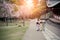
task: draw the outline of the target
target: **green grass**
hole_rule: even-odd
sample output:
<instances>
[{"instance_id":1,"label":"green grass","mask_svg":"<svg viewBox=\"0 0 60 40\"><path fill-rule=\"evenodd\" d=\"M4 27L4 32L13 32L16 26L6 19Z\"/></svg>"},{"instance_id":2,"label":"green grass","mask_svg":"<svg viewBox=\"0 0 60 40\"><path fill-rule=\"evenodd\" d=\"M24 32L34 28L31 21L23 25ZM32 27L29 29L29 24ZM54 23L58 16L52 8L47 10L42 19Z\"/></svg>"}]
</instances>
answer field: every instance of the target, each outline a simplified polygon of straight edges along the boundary
<instances>
[{"instance_id":1,"label":"green grass","mask_svg":"<svg viewBox=\"0 0 60 40\"><path fill-rule=\"evenodd\" d=\"M23 37L28 27L29 26L27 21L26 20L25 26L19 27L19 25L23 25L22 24L18 22L19 23L16 23L12 24L14 23L9 23L8 26L4 26L1 28L0 26L0 40L22 40ZM16 24L17 24L17 25L16 26ZM13 25L13 26L12 27L12 25ZM6 28L5 29L5 27L6 27Z\"/></svg>"}]
</instances>

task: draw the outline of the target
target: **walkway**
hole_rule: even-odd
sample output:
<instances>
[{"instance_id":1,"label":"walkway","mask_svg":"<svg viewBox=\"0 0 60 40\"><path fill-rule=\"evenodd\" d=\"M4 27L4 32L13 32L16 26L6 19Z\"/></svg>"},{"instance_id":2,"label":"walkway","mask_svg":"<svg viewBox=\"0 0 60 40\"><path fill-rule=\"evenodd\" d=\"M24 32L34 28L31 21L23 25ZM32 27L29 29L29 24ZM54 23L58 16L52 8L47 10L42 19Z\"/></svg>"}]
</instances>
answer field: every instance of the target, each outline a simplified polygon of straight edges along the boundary
<instances>
[{"instance_id":1,"label":"walkway","mask_svg":"<svg viewBox=\"0 0 60 40\"><path fill-rule=\"evenodd\" d=\"M46 40L42 32L40 31L36 31L36 23L35 25L36 21L37 20L32 20L31 19L29 28L24 36L23 40Z\"/></svg>"}]
</instances>

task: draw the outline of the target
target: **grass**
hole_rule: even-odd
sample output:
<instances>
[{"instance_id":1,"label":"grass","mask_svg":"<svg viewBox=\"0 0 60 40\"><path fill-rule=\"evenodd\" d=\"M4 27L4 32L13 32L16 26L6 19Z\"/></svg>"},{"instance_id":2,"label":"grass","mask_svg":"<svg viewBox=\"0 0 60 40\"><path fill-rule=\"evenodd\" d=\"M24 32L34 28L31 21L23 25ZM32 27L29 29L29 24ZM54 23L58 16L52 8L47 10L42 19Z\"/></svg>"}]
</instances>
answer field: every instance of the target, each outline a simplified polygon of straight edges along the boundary
<instances>
[{"instance_id":1,"label":"grass","mask_svg":"<svg viewBox=\"0 0 60 40\"><path fill-rule=\"evenodd\" d=\"M29 26L27 21L26 20L25 26L19 27L19 26L23 24L21 22L9 23L8 26L6 26L0 27L0 40L22 40L23 37L28 27ZM16 24L17 24L17 25L16 26Z\"/></svg>"}]
</instances>

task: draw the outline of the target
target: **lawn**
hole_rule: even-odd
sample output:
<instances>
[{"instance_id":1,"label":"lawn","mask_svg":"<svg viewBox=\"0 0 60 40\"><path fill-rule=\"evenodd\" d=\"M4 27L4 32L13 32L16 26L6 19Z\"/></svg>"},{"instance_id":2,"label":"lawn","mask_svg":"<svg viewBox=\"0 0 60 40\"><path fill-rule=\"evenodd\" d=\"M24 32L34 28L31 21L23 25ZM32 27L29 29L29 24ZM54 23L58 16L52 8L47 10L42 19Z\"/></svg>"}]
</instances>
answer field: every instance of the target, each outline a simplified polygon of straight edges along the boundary
<instances>
[{"instance_id":1,"label":"lawn","mask_svg":"<svg viewBox=\"0 0 60 40\"><path fill-rule=\"evenodd\" d=\"M2 27L0 25L0 40L22 40L23 37L27 29L28 29L29 23L28 21L25 21L25 26L22 26L22 25L21 21L17 21L19 22L9 23L8 22L8 26L4 24ZM1 21L0 23L1 25ZM5 25L5 26L4 27L4 25Z\"/></svg>"}]
</instances>

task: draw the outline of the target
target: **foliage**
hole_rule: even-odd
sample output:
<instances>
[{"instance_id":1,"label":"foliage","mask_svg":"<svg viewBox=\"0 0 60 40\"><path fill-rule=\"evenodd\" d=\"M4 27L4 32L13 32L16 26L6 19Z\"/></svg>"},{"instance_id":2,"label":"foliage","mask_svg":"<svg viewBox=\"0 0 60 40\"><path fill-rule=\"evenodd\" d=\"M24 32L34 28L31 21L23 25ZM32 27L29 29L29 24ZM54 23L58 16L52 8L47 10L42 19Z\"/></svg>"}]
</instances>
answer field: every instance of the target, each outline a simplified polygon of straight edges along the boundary
<instances>
[{"instance_id":1,"label":"foliage","mask_svg":"<svg viewBox=\"0 0 60 40\"><path fill-rule=\"evenodd\" d=\"M20 5L20 1L18 0L5 0L13 4Z\"/></svg>"},{"instance_id":2,"label":"foliage","mask_svg":"<svg viewBox=\"0 0 60 40\"><path fill-rule=\"evenodd\" d=\"M9 15L18 11L18 9L17 5L12 3L11 0L0 0L0 5L1 3L0 8L0 15L3 15L4 13L4 17L6 16L10 16ZM13 1L13 2L17 2L15 1L17 0ZM4 4L4 2L5 2L5 3ZM13 9L13 10L12 11L12 9ZM9 12L10 11L12 12Z\"/></svg>"},{"instance_id":3,"label":"foliage","mask_svg":"<svg viewBox=\"0 0 60 40\"><path fill-rule=\"evenodd\" d=\"M17 12L18 10L18 9L15 5L14 7L14 12Z\"/></svg>"},{"instance_id":4,"label":"foliage","mask_svg":"<svg viewBox=\"0 0 60 40\"><path fill-rule=\"evenodd\" d=\"M3 14L1 15L6 14L7 14L7 10L2 6L0 6L0 14Z\"/></svg>"},{"instance_id":5,"label":"foliage","mask_svg":"<svg viewBox=\"0 0 60 40\"><path fill-rule=\"evenodd\" d=\"M3 3L3 0L0 0L0 3Z\"/></svg>"}]
</instances>

